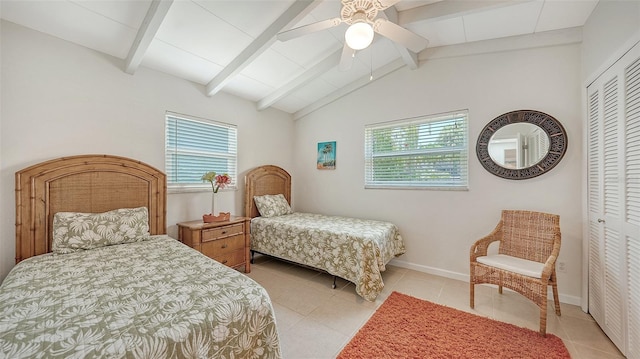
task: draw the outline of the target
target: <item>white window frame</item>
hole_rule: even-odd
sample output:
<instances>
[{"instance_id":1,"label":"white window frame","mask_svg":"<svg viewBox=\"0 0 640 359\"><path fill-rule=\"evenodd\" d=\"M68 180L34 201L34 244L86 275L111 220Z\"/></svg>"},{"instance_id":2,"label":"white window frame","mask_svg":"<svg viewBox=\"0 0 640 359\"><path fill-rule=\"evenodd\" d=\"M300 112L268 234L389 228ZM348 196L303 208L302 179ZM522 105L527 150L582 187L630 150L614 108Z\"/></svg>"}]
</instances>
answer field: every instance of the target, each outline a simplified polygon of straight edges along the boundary
<instances>
[{"instance_id":1,"label":"white window frame","mask_svg":"<svg viewBox=\"0 0 640 359\"><path fill-rule=\"evenodd\" d=\"M468 174L469 162L469 129L468 110L455 111L368 125L365 126L365 189L372 189L382 188L387 189L419 189L442 190L468 190L469 178ZM410 161L414 164L423 164L428 163L430 167L435 167L433 160L418 162L431 156L453 155L457 159L454 163L449 161L435 162L450 166L455 164L458 175L442 178L444 170L431 178L426 177L422 180L418 178L403 179L399 176L393 178L393 173L382 170L375 172L374 164L376 160L397 158L399 162L406 161L404 166L409 166L409 171L413 172ZM427 144L431 146L438 144L435 136L431 132L421 135L419 126L433 126L439 137L440 130L436 130L450 123L455 126L456 135L463 135L463 140L455 145L426 148ZM402 141L404 130L418 131L415 138L417 148L411 148L404 150L395 147ZM392 142L390 150L374 152L374 135L385 135L389 136L386 140ZM416 175L420 174L410 173L409 176ZM429 171L425 169L423 173Z\"/></svg>"},{"instance_id":2,"label":"white window frame","mask_svg":"<svg viewBox=\"0 0 640 359\"><path fill-rule=\"evenodd\" d=\"M208 171L214 171L219 174L227 173L231 177L232 183L220 191L237 190L237 126L225 123L197 117L167 111L165 115L165 170L167 177L167 188L169 193L212 191L211 184L200 179ZM228 135L227 139L205 138L200 138L202 146L211 145L212 149L188 149L181 145L176 135L173 143L170 143L170 131L180 131L175 126L172 130L169 126L174 126L180 122L184 125L191 123L197 126L204 126L226 130ZM226 161L226 167L219 167L196 164L192 160L190 165L180 166L180 156L203 157L203 162L209 161ZM177 178L185 176L185 172L187 177L191 176L193 180L186 182ZM222 143L223 147L227 147L226 151L215 150ZM212 140L208 144L207 140ZM184 172L180 171L184 167Z\"/></svg>"}]
</instances>

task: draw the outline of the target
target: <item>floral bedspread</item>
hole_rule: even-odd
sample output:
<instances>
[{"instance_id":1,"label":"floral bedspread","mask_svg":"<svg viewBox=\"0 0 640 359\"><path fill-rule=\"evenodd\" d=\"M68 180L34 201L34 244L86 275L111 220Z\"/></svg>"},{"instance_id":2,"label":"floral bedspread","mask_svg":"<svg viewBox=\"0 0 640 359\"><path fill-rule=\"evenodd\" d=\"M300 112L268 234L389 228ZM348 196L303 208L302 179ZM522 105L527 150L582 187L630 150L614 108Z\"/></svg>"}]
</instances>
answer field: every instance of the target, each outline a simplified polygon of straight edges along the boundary
<instances>
[{"instance_id":1,"label":"floral bedspread","mask_svg":"<svg viewBox=\"0 0 640 359\"><path fill-rule=\"evenodd\" d=\"M393 258L405 252L404 243L395 224L387 222L305 213L294 213L270 218L258 217L251 220L251 246L252 250L323 270L327 272L355 283L357 293L366 300L373 301L384 287L381 272L385 270L385 265Z\"/></svg>"},{"instance_id":2,"label":"floral bedspread","mask_svg":"<svg viewBox=\"0 0 640 359\"><path fill-rule=\"evenodd\" d=\"M281 353L272 304L265 289L248 277L213 260L167 236L152 236L149 240L105 247L67 254L47 254L30 258L17 264L0 286L0 358L281 358Z\"/></svg>"}]
</instances>

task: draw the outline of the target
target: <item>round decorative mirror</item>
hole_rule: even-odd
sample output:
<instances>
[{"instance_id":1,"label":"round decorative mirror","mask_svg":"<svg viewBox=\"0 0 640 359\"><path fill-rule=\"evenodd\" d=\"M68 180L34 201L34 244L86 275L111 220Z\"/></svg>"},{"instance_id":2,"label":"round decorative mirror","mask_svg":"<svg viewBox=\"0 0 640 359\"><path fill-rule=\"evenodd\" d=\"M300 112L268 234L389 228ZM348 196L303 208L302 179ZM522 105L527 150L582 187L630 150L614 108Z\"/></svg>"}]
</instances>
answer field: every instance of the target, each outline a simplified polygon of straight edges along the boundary
<instances>
[{"instance_id":1,"label":"round decorative mirror","mask_svg":"<svg viewBox=\"0 0 640 359\"><path fill-rule=\"evenodd\" d=\"M506 113L497 117L486 125L479 135L476 147L477 156L484 168L494 175L504 178L520 180L536 177L552 169L564 156L567 146L567 135L559 121L547 114L532 110L520 110Z\"/></svg>"}]
</instances>

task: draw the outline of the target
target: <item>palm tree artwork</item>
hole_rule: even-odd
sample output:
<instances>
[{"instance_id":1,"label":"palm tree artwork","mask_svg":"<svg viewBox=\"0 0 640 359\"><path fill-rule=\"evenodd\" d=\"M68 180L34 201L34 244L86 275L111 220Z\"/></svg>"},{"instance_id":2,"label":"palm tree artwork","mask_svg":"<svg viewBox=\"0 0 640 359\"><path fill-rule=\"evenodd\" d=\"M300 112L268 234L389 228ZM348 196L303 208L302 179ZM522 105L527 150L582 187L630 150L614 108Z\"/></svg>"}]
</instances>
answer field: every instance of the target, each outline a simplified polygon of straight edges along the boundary
<instances>
[{"instance_id":1,"label":"palm tree artwork","mask_svg":"<svg viewBox=\"0 0 640 359\"><path fill-rule=\"evenodd\" d=\"M336 141L330 142L322 142L318 143L317 156L317 169L336 169Z\"/></svg>"}]
</instances>

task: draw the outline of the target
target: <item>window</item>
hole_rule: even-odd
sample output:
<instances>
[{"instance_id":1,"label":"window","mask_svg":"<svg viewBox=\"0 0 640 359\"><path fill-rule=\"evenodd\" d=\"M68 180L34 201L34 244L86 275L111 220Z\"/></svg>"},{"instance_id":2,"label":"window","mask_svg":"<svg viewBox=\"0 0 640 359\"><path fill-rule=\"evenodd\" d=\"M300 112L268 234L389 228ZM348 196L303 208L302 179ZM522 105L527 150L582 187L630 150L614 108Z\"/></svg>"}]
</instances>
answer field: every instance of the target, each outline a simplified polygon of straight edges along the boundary
<instances>
[{"instance_id":1,"label":"window","mask_svg":"<svg viewBox=\"0 0 640 359\"><path fill-rule=\"evenodd\" d=\"M460 189L464 190L468 188L468 110L447 113L365 126L365 188L416 188L439 189Z\"/></svg>"},{"instance_id":2,"label":"window","mask_svg":"<svg viewBox=\"0 0 640 359\"><path fill-rule=\"evenodd\" d=\"M206 172L213 171L220 174L226 173L230 175L232 180L231 187L235 188L237 183L237 130L236 126L188 116L167 112L166 117L165 147L166 153L166 171L168 188L173 191L194 190L211 190L210 184L202 182L201 178Z\"/></svg>"}]
</instances>

